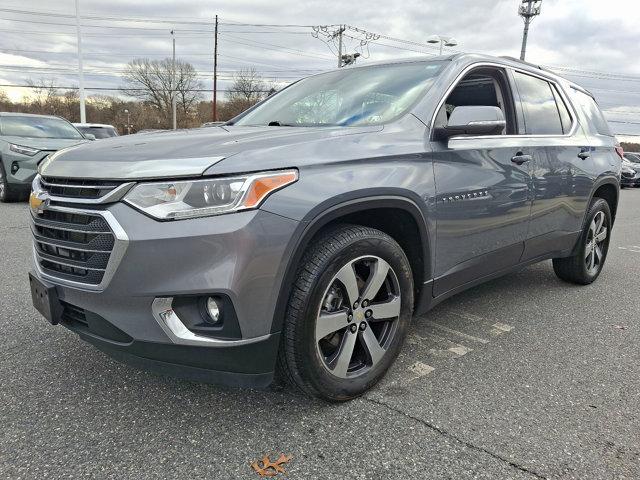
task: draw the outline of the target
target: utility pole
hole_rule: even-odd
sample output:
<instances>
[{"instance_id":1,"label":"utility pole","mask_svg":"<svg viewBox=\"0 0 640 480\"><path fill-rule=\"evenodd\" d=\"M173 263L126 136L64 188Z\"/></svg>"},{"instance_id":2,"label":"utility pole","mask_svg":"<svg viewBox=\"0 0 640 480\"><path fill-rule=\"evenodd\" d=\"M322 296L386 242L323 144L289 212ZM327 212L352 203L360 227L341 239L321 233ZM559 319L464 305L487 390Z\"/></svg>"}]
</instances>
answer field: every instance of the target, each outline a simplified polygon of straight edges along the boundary
<instances>
[{"instance_id":1,"label":"utility pole","mask_svg":"<svg viewBox=\"0 0 640 480\"><path fill-rule=\"evenodd\" d=\"M125 109L124 112L125 113L127 114L127 134L130 135L131 133L130 115L130 113L128 109Z\"/></svg>"},{"instance_id":2,"label":"utility pole","mask_svg":"<svg viewBox=\"0 0 640 480\"><path fill-rule=\"evenodd\" d=\"M79 0L75 0L76 16L77 42L78 59L79 71L79 90L80 112L80 123L86 123L85 97L83 68L82 55L81 32L80 21L79 4Z\"/></svg>"},{"instance_id":3,"label":"utility pole","mask_svg":"<svg viewBox=\"0 0 640 480\"><path fill-rule=\"evenodd\" d=\"M524 20L524 26L520 59L521 60L525 61L526 50L529 28L530 24L534 17L540 14L542 0L522 0L522 3L519 8L518 13Z\"/></svg>"},{"instance_id":4,"label":"utility pole","mask_svg":"<svg viewBox=\"0 0 640 480\"><path fill-rule=\"evenodd\" d=\"M313 26L311 36L321 40L328 44L332 52L336 45L336 38L337 40L338 68L354 64L357 58L363 55L359 52L343 54L343 33L348 30L350 34L358 36L356 37L347 35L348 38L358 41L361 49L370 42L379 39L380 35L348 25L341 24L337 30L333 30L334 25L327 25Z\"/></svg>"},{"instance_id":5,"label":"utility pole","mask_svg":"<svg viewBox=\"0 0 640 480\"><path fill-rule=\"evenodd\" d=\"M214 48L214 61L213 84L213 122L217 121L217 73L218 39L218 15L216 15L215 18Z\"/></svg>"},{"instance_id":6,"label":"utility pole","mask_svg":"<svg viewBox=\"0 0 640 480\"><path fill-rule=\"evenodd\" d=\"M173 29L171 32L172 38L173 53L172 54L172 70L170 86L171 86L172 117L172 124L173 130L177 130L177 109L176 88L177 86L175 77L176 75L175 49L175 37Z\"/></svg>"},{"instance_id":7,"label":"utility pole","mask_svg":"<svg viewBox=\"0 0 640 480\"><path fill-rule=\"evenodd\" d=\"M343 66L342 51L342 36L346 29L344 25L341 25L337 31L333 34L333 38L338 37L338 68L341 68Z\"/></svg>"}]
</instances>

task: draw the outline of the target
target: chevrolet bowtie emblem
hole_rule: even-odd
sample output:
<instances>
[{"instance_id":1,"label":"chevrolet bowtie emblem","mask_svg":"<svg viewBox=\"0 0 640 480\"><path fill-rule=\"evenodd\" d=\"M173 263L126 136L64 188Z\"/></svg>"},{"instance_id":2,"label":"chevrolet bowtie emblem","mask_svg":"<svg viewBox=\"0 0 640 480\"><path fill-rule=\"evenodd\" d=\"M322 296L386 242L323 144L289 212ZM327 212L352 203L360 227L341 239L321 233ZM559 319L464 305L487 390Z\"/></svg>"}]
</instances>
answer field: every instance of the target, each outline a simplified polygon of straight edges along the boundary
<instances>
[{"instance_id":1,"label":"chevrolet bowtie emblem","mask_svg":"<svg viewBox=\"0 0 640 480\"><path fill-rule=\"evenodd\" d=\"M41 215L46 207L48 206L50 201L49 197L41 193L35 192L31 192L29 199L29 204L32 212L37 215Z\"/></svg>"}]
</instances>

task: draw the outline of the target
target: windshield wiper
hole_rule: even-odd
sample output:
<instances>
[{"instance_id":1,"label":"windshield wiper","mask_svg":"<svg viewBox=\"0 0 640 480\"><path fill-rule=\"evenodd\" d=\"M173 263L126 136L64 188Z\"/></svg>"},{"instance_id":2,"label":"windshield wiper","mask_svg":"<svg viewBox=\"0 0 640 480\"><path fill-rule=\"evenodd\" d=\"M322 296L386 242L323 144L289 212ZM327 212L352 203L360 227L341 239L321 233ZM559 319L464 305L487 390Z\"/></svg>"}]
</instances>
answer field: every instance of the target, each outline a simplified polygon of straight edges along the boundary
<instances>
[{"instance_id":1,"label":"windshield wiper","mask_svg":"<svg viewBox=\"0 0 640 480\"><path fill-rule=\"evenodd\" d=\"M279 122L280 121L274 120L276 121L270 121L268 124L268 126L287 126L291 127L296 125L291 124L287 124Z\"/></svg>"}]
</instances>

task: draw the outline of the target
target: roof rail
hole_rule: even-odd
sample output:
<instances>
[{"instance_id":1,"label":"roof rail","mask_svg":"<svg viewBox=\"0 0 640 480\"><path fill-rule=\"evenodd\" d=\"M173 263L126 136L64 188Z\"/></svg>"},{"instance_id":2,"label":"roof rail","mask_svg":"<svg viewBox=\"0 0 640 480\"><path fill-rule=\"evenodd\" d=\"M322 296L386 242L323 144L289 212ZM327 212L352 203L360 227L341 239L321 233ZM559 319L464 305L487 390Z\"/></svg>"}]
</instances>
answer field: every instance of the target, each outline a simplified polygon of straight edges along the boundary
<instances>
[{"instance_id":1,"label":"roof rail","mask_svg":"<svg viewBox=\"0 0 640 480\"><path fill-rule=\"evenodd\" d=\"M535 68L545 71L550 71L550 70L538 64L534 64L511 56L505 55L499 57L505 59L519 63L521 63L529 66Z\"/></svg>"}]
</instances>

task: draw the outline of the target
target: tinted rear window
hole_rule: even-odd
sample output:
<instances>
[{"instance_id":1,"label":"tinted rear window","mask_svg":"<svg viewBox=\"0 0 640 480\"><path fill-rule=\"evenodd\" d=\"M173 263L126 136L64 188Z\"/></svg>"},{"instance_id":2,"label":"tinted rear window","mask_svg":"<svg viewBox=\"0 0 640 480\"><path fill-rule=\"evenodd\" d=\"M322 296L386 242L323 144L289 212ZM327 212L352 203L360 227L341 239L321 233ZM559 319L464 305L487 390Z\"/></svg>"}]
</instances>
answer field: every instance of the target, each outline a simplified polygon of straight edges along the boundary
<instances>
[{"instance_id":1,"label":"tinted rear window","mask_svg":"<svg viewBox=\"0 0 640 480\"><path fill-rule=\"evenodd\" d=\"M595 130L599 135L614 136L605 118L594 99L589 95L578 90L572 89L572 94L575 101L581 108L584 113L585 114L590 125L591 130Z\"/></svg>"},{"instance_id":2,"label":"tinted rear window","mask_svg":"<svg viewBox=\"0 0 640 480\"><path fill-rule=\"evenodd\" d=\"M115 129L110 127L77 127L82 133L86 133L93 134L97 139L101 139L113 137L118 135Z\"/></svg>"},{"instance_id":3,"label":"tinted rear window","mask_svg":"<svg viewBox=\"0 0 640 480\"><path fill-rule=\"evenodd\" d=\"M517 72L514 72L515 80L524 110L526 130L527 134L550 135L559 135L563 134L563 127L558 108L551 85L547 81L528 75Z\"/></svg>"}]
</instances>

